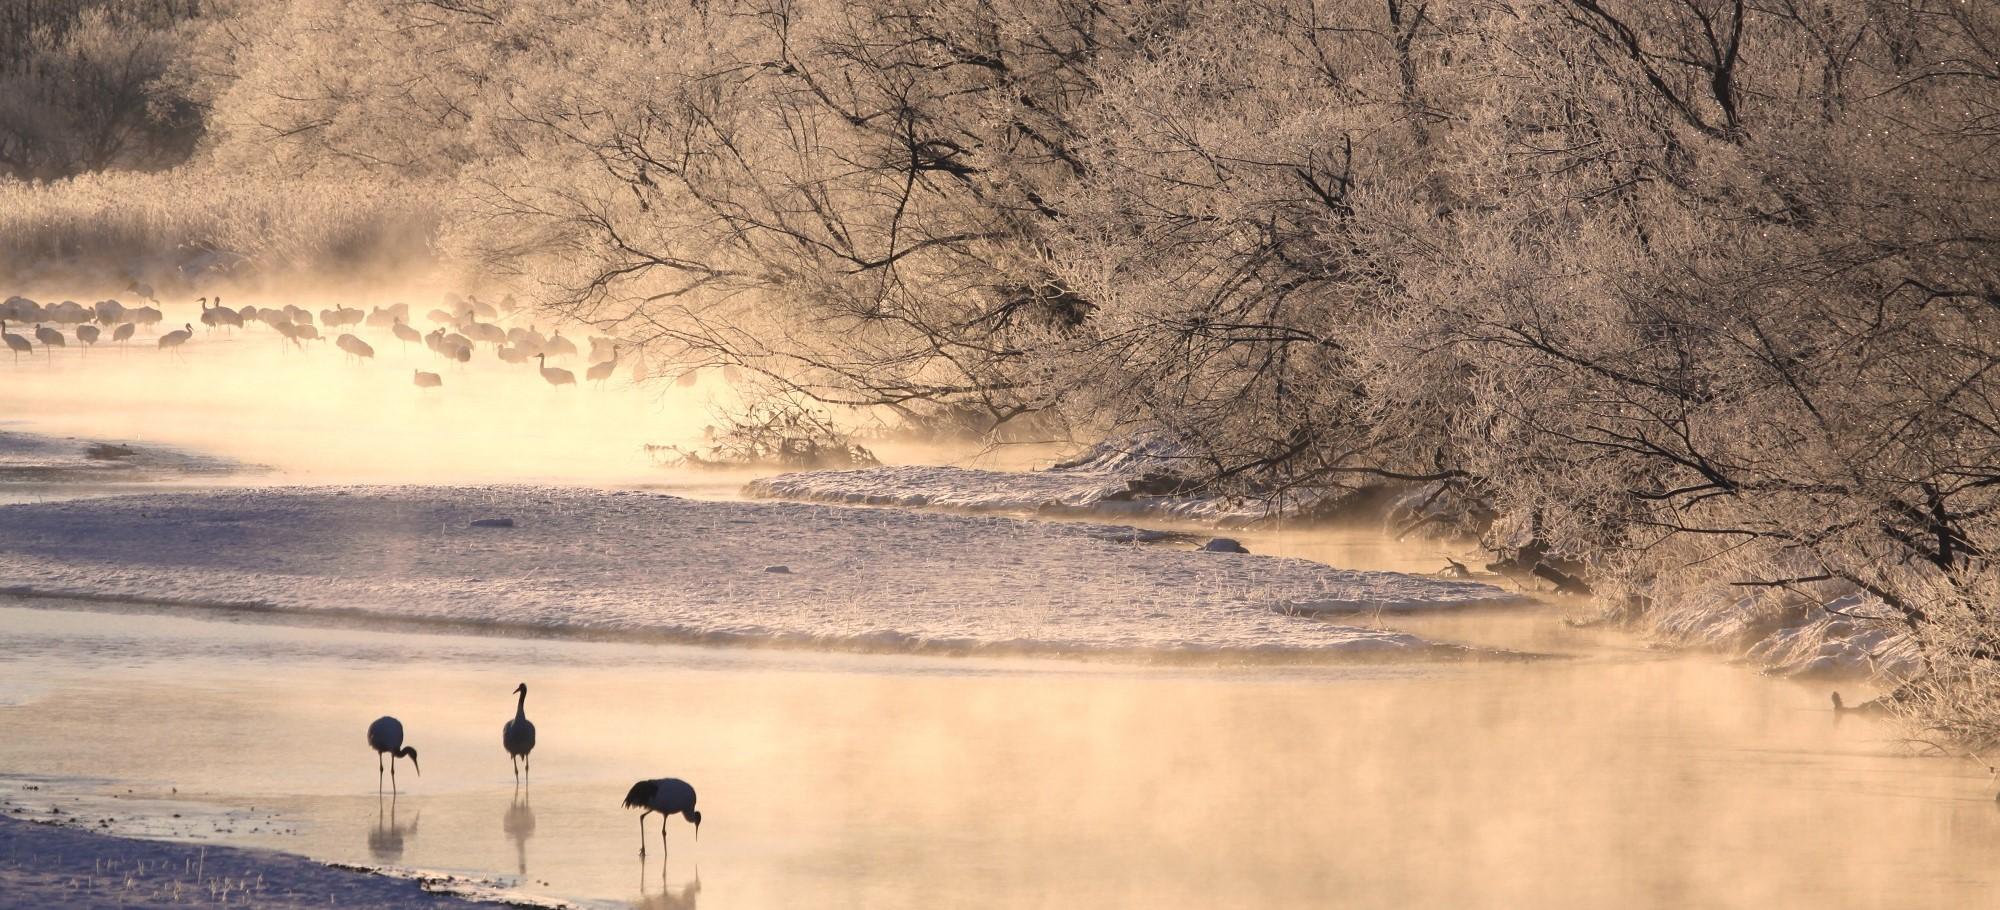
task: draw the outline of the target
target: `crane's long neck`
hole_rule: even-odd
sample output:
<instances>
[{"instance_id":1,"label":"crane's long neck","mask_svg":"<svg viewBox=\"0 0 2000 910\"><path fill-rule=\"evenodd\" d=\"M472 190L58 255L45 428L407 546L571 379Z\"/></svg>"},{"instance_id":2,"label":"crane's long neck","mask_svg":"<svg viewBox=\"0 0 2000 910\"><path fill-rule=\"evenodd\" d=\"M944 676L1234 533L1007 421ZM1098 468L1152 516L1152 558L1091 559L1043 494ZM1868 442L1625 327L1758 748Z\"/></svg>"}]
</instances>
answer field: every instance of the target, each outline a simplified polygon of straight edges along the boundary
<instances>
[{"instance_id":1,"label":"crane's long neck","mask_svg":"<svg viewBox=\"0 0 2000 910\"><path fill-rule=\"evenodd\" d=\"M518 692L517 709L516 719L525 719L525 701L527 694L525 690Z\"/></svg>"}]
</instances>

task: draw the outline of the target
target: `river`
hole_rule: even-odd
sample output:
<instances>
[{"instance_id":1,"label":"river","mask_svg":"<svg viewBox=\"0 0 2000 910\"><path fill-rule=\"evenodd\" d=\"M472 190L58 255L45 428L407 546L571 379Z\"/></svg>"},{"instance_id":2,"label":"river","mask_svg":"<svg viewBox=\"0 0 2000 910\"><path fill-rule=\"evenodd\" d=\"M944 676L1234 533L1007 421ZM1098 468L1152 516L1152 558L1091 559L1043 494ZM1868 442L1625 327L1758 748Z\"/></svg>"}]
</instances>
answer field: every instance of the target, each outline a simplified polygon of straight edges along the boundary
<instances>
[{"instance_id":1,"label":"river","mask_svg":"<svg viewBox=\"0 0 2000 910\"><path fill-rule=\"evenodd\" d=\"M1551 606L1365 621L1441 639L1535 653L1539 658L1295 667L1153 666L1127 661L944 658L634 644L371 627L361 622L0 597L0 793L8 808L103 818L105 830L270 847L327 860L488 876L523 894L607 907L1443 907L1992 907L2000 897L2000 810L1988 772L1968 761L1913 757L1892 725L1828 711L1827 687L1772 680L1711 655L1664 653L1623 632L1574 628ZM518 480L657 484L637 448L653 428L698 426L697 403L639 389L546 389L493 363L446 375L448 398L403 387L426 353L380 350L385 364L362 366L246 338L189 347L186 360L106 349L20 366L0 397L19 428L195 445L282 469L255 482ZM1352 568L1434 571L1444 551L1359 530L1245 535L1254 552L1304 556ZM706 821L700 834L674 819L666 855L619 802L634 779L669 775L695 782ZM425 770L404 770L396 798L378 798L363 728L383 712L403 718ZM517 787L498 736L522 681L540 736L530 783ZM727 496L734 483L697 482L683 490ZM68 493L11 489L13 501Z\"/></svg>"}]
</instances>

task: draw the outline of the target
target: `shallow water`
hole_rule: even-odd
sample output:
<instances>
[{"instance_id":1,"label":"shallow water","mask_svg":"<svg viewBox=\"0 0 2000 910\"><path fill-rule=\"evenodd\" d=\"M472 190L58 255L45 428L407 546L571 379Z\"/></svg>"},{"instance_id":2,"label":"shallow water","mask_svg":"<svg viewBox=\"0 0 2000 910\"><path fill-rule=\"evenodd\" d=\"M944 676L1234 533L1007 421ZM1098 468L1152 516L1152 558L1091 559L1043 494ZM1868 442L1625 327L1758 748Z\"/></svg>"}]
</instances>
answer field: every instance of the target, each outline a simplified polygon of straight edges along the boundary
<instances>
[{"instance_id":1,"label":"shallow water","mask_svg":"<svg viewBox=\"0 0 2000 910\"><path fill-rule=\"evenodd\" d=\"M497 479L561 479L571 482L637 481L657 472L644 444L688 444L734 394L712 371L692 386L631 383L629 367L601 385L585 382L583 356L550 365L570 368L582 384L555 388L543 381L535 363L504 365L482 344L469 364L448 363L420 344L403 344L385 328L322 329L329 339L294 348L267 326L215 331L199 324L196 306L168 305L162 331L195 322L193 338L176 352L159 350L151 329L122 347L107 342L85 351L65 327L71 347L51 351L39 347L26 359L0 358L0 411L15 429L183 447L284 470L292 482L360 482L390 479L459 482ZM337 302L363 309L390 301L292 299L232 299L231 305L299 304L316 312ZM366 362L347 357L330 340L345 330L373 344L374 357ZM443 388L415 388L412 370L439 372ZM433 328L422 316L432 305L412 303L421 332ZM573 328L563 332L587 352L587 332Z\"/></svg>"},{"instance_id":2,"label":"shallow water","mask_svg":"<svg viewBox=\"0 0 2000 910\"><path fill-rule=\"evenodd\" d=\"M1704 658L1651 656L1586 633L1565 633L1576 659L1530 663L1245 670L1150 669L1083 663L849 656L442 635L0 606L0 768L56 780L0 795L27 808L79 793L192 800L256 811L213 824L204 834L328 859L520 878L523 891L616 906L929 906L1790 907L1986 906L2000 893L2000 816L1984 772L1966 763L1903 757L1888 728L1829 714L1822 691L1780 684ZM637 856L638 822L616 804L634 778L679 775L698 785L706 821L698 844L679 818L669 826L670 855ZM378 802L362 730L384 711L403 718L425 772L402 774L399 798ZM540 736L531 789L517 794L497 735L523 679Z\"/></svg>"}]
</instances>

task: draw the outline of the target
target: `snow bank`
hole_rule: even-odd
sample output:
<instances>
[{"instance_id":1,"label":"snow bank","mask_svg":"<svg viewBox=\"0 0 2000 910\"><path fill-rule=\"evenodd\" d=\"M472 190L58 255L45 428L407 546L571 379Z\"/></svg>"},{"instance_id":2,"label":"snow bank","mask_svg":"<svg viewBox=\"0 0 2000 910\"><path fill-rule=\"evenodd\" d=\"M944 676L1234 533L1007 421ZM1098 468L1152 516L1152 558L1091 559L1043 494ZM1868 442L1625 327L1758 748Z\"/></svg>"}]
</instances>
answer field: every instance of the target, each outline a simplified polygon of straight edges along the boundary
<instances>
[{"instance_id":1,"label":"snow bank","mask_svg":"<svg viewBox=\"0 0 2000 910\"><path fill-rule=\"evenodd\" d=\"M1676 645L1701 647L1737 654L1777 676L1825 679L1881 675L1893 679L1909 678L1918 668L1918 655L1892 610L1868 595L1846 594L1821 601L1771 589L1716 584L1687 593L1661 605L1651 617L1654 627Z\"/></svg>"},{"instance_id":2,"label":"snow bank","mask_svg":"<svg viewBox=\"0 0 2000 910\"><path fill-rule=\"evenodd\" d=\"M1186 496L1138 496L1129 492L1134 476L1118 473L1063 469L1021 472L941 466L892 466L866 469L797 472L753 480L744 489L752 497L812 502L945 509L968 512L1167 517L1211 521L1253 520L1266 514L1256 503L1233 506L1213 498Z\"/></svg>"},{"instance_id":3,"label":"snow bank","mask_svg":"<svg viewBox=\"0 0 2000 910\"><path fill-rule=\"evenodd\" d=\"M1287 493L1264 499L1231 499L1210 495L1173 493L1175 460L1161 443L1102 443L1081 456L1043 470L1023 472L922 465L798 472L750 481L744 492L753 497L832 503L945 509L968 512L1165 518L1224 524L1241 524L1299 512L1320 502L1322 497Z\"/></svg>"},{"instance_id":4,"label":"snow bank","mask_svg":"<svg viewBox=\"0 0 2000 910\"><path fill-rule=\"evenodd\" d=\"M0 507L0 585L29 593L308 611L349 611L411 619L558 629L695 642L785 643L847 649L977 652L1272 655L1417 654L1440 648L1414 636L1316 621L1316 613L1421 610L1517 602L1515 595L1487 585L1389 573L1340 570L1304 560L1204 552L1182 544L1133 544L1148 535L1134 528L782 503L694 501L656 494L516 487L223 489ZM512 528L469 527L474 518L513 518Z\"/></svg>"},{"instance_id":5,"label":"snow bank","mask_svg":"<svg viewBox=\"0 0 2000 910\"><path fill-rule=\"evenodd\" d=\"M1486 517L1467 513L1460 498L1439 494L1437 485L1386 483L1349 491L1299 489L1248 498L1179 491L1190 457L1184 448L1156 439L1133 437L1099 443L1076 457L1036 471L1003 471L931 465L914 465L788 473L749 482L743 492L752 497L841 504L945 509L959 512L1168 519L1236 527L1282 517L1325 516L1335 511L1381 520L1393 534L1415 532L1427 537L1476 536Z\"/></svg>"},{"instance_id":6,"label":"snow bank","mask_svg":"<svg viewBox=\"0 0 2000 910\"><path fill-rule=\"evenodd\" d=\"M62 482L145 479L151 477L228 474L244 466L228 459L199 455L162 447L73 438L0 430L0 481Z\"/></svg>"},{"instance_id":7,"label":"snow bank","mask_svg":"<svg viewBox=\"0 0 2000 910\"><path fill-rule=\"evenodd\" d=\"M1163 472L1170 473L1189 457L1189 447L1159 435L1142 433L1129 435L1097 443L1076 456L1053 465L1049 470L1123 474L1134 476Z\"/></svg>"},{"instance_id":8,"label":"snow bank","mask_svg":"<svg viewBox=\"0 0 2000 910\"><path fill-rule=\"evenodd\" d=\"M473 906L434 891L454 889L458 881L448 877L367 874L330 867L301 857L261 850L119 838L0 815L0 908L31 908L236 907L285 908L364 907L392 910ZM517 896L494 893L493 898L518 901Z\"/></svg>"}]
</instances>

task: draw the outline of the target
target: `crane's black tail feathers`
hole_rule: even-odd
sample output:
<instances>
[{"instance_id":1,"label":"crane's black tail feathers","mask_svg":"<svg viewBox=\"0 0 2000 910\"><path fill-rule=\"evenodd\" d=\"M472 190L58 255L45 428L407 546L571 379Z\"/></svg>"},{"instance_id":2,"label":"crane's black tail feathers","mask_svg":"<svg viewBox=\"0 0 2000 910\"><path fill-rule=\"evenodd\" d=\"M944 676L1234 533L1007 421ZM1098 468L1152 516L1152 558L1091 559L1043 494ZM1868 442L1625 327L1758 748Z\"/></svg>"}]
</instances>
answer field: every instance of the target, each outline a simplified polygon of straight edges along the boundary
<instances>
[{"instance_id":1,"label":"crane's black tail feathers","mask_svg":"<svg viewBox=\"0 0 2000 910\"><path fill-rule=\"evenodd\" d=\"M656 795L656 784L651 781L642 781L632 786L623 802L623 806L627 808L645 808Z\"/></svg>"}]
</instances>

